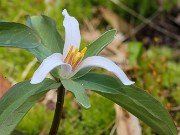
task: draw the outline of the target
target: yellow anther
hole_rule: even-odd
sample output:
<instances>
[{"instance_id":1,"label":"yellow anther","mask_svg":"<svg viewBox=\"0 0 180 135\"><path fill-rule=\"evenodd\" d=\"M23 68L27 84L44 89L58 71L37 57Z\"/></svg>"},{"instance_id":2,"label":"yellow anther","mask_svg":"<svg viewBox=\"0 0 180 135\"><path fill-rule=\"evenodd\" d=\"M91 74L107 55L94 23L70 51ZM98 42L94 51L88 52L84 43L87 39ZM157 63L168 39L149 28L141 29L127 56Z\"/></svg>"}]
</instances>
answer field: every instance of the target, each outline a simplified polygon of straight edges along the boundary
<instances>
[{"instance_id":1,"label":"yellow anther","mask_svg":"<svg viewBox=\"0 0 180 135\"><path fill-rule=\"evenodd\" d=\"M78 65L79 65L83 58L83 57L82 53L81 55L77 60L72 66L72 69L75 70Z\"/></svg>"},{"instance_id":2,"label":"yellow anther","mask_svg":"<svg viewBox=\"0 0 180 135\"><path fill-rule=\"evenodd\" d=\"M67 62L68 62L72 54L73 50L73 46L72 45L64 61Z\"/></svg>"},{"instance_id":3,"label":"yellow anther","mask_svg":"<svg viewBox=\"0 0 180 135\"><path fill-rule=\"evenodd\" d=\"M71 65L72 65L73 57L74 57L74 53L72 52L70 56L68 61L66 62Z\"/></svg>"},{"instance_id":4,"label":"yellow anther","mask_svg":"<svg viewBox=\"0 0 180 135\"><path fill-rule=\"evenodd\" d=\"M83 58L85 54L86 53L81 53L81 58Z\"/></svg>"},{"instance_id":5,"label":"yellow anther","mask_svg":"<svg viewBox=\"0 0 180 135\"><path fill-rule=\"evenodd\" d=\"M87 47L84 47L82 51L81 49L81 54L85 54L87 50Z\"/></svg>"},{"instance_id":6,"label":"yellow anther","mask_svg":"<svg viewBox=\"0 0 180 135\"><path fill-rule=\"evenodd\" d=\"M74 52L74 55L75 57L78 52L78 48L76 48Z\"/></svg>"},{"instance_id":7,"label":"yellow anther","mask_svg":"<svg viewBox=\"0 0 180 135\"><path fill-rule=\"evenodd\" d=\"M71 46L67 55L64 61L65 62L71 65L73 70L79 65L83 58L87 50L87 47L83 48L79 53L78 48L73 48L75 47Z\"/></svg>"},{"instance_id":8,"label":"yellow anther","mask_svg":"<svg viewBox=\"0 0 180 135\"><path fill-rule=\"evenodd\" d=\"M78 52L79 54L77 47L73 53L72 52L73 55L71 60L73 60L69 63L71 64L72 63L73 65L73 62L77 54Z\"/></svg>"},{"instance_id":9,"label":"yellow anther","mask_svg":"<svg viewBox=\"0 0 180 135\"><path fill-rule=\"evenodd\" d=\"M78 51L76 55L74 55L72 63L73 66L74 62L75 64L77 60L81 57L81 53L79 52Z\"/></svg>"}]
</instances>

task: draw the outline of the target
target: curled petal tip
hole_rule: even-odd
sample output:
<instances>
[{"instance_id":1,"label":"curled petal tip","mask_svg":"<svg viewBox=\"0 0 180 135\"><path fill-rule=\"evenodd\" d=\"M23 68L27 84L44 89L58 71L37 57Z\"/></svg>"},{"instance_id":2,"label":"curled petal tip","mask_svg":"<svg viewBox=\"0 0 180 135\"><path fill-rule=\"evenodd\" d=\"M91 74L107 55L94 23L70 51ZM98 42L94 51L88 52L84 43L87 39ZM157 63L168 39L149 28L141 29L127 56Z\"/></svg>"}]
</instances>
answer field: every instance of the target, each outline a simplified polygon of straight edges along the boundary
<instances>
[{"instance_id":1,"label":"curled petal tip","mask_svg":"<svg viewBox=\"0 0 180 135\"><path fill-rule=\"evenodd\" d=\"M77 69L72 75L76 74L78 71L84 68L91 67L98 67L103 68L115 74L119 79L120 80L121 80L124 85L130 85L134 84L134 82L128 79L128 78L121 68L116 65L115 63L108 59L100 56L92 56L87 58L83 61L82 62Z\"/></svg>"},{"instance_id":2,"label":"curled petal tip","mask_svg":"<svg viewBox=\"0 0 180 135\"><path fill-rule=\"evenodd\" d=\"M62 12L62 15L65 17L69 16L69 15L66 9L65 8Z\"/></svg>"},{"instance_id":3,"label":"curled petal tip","mask_svg":"<svg viewBox=\"0 0 180 135\"><path fill-rule=\"evenodd\" d=\"M33 80L32 80L31 79L30 84L36 84L41 83Z\"/></svg>"},{"instance_id":4,"label":"curled petal tip","mask_svg":"<svg viewBox=\"0 0 180 135\"><path fill-rule=\"evenodd\" d=\"M128 82L123 82L124 85L131 85L135 83L136 82L130 81L126 81Z\"/></svg>"},{"instance_id":5,"label":"curled petal tip","mask_svg":"<svg viewBox=\"0 0 180 135\"><path fill-rule=\"evenodd\" d=\"M34 84L32 80L31 79L30 84Z\"/></svg>"}]
</instances>

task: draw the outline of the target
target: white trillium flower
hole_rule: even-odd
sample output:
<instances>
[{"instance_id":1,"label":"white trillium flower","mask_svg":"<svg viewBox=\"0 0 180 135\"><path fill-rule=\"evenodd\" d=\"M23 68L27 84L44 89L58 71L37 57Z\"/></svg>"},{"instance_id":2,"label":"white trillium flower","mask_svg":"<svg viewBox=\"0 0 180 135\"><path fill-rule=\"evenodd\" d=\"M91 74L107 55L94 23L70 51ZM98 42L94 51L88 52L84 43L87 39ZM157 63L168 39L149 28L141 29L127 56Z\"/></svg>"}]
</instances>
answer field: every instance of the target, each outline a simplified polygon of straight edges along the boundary
<instances>
[{"instance_id":1,"label":"white trillium flower","mask_svg":"<svg viewBox=\"0 0 180 135\"><path fill-rule=\"evenodd\" d=\"M91 67L98 67L103 68L113 73L121 80L124 85L130 85L134 83L134 82L128 79L128 78L121 68L120 68L114 63L110 60L106 58L99 56L95 56L87 57L87 58L83 60L84 54L86 53L87 47L86 47L80 51L79 50L81 37L80 33L79 24L77 20L73 17L69 15L66 9L64 9L62 13L64 17L63 26L64 24L65 30L65 42L63 52L63 54L59 53L55 53L43 60L43 61L39 67L35 72L32 78L30 83L32 84L36 84L42 82L45 78L49 72L55 68L59 67L61 72L60 71L60 76L65 79L68 79L72 77L80 70L84 68Z\"/></svg>"}]
</instances>

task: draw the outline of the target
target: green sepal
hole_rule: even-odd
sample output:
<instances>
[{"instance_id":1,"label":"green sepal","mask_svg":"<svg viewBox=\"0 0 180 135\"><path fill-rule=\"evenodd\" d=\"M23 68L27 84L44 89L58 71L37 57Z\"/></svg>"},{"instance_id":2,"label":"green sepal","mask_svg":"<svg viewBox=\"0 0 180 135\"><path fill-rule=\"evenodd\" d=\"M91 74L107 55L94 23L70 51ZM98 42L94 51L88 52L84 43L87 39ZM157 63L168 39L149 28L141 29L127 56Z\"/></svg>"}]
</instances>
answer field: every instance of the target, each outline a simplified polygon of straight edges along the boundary
<instances>
[{"instance_id":1,"label":"green sepal","mask_svg":"<svg viewBox=\"0 0 180 135\"><path fill-rule=\"evenodd\" d=\"M80 84L72 80L68 79L62 79L61 82L65 88L67 90L71 91L74 95L78 103L83 106L83 107L87 109L90 108L91 105L90 105L88 97L83 86Z\"/></svg>"}]
</instances>

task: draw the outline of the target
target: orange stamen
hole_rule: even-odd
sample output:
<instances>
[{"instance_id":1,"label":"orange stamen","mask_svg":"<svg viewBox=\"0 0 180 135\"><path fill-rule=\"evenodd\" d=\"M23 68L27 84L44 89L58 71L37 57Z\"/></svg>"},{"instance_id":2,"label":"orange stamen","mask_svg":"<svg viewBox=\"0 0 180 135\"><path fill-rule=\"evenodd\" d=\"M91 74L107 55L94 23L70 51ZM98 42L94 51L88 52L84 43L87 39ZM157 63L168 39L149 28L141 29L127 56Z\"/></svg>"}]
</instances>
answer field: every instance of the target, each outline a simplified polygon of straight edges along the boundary
<instances>
[{"instance_id":1,"label":"orange stamen","mask_svg":"<svg viewBox=\"0 0 180 135\"><path fill-rule=\"evenodd\" d=\"M87 46L86 48L85 46L83 50L81 50L81 54L85 54L87 50Z\"/></svg>"},{"instance_id":2,"label":"orange stamen","mask_svg":"<svg viewBox=\"0 0 180 135\"><path fill-rule=\"evenodd\" d=\"M72 54L73 50L73 46L72 45L64 61L67 62L69 61L70 57Z\"/></svg>"},{"instance_id":3,"label":"orange stamen","mask_svg":"<svg viewBox=\"0 0 180 135\"><path fill-rule=\"evenodd\" d=\"M73 57L74 57L74 53L71 53L70 57L67 63L71 65L72 65Z\"/></svg>"},{"instance_id":4,"label":"orange stamen","mask_svg":"<svg viewBox=\"0 0 180 135\"><path fill-rule=\"evenodd\" d=\"M78 52L78 51L77 47L74 52L75 57L76 56Z\"/></svg>"},{"instance_id":5,"label":"orange stamen","mask_svg":"<svg viewBox=\"0 0 180 135\"><path fill-rule=\"evenodd\" d=\"M77 62L73 64L72 69L75 70L78 65L79 65L83 58L84 57L78 57L80 58L76 61Z\"/></svg>"},{"instance_id":6,"label":"orange stamen","mask_svg":"<svg viewBox=\"0 0 180 135\"><path fill-rule=\"evenodd\" d=\"M81 57L81 53L79 51L76 55L75 54L72 62L72 66L75 62L76 63L77 60Z\"/></svg>"},{"instance_id":7,"label":"orange stamen","mask_svg":"<svg viewBox=\"0 0 180 135\"><path fill-rule=\"evenodd\" d=\"M87 49L87 47L84 48L79 52L77 48L75 50L75 47L74 49L72 45L71 48L70 48L68 53L64 61L69 64L71 65L73 70L79 65L83 58L85 53L86 53Z\"/></svg>"}]
</instances>

